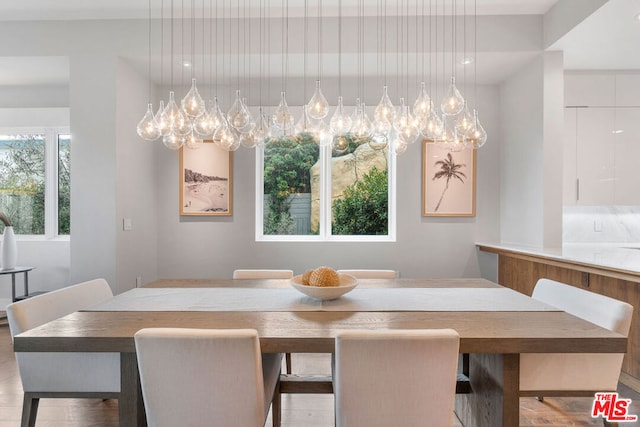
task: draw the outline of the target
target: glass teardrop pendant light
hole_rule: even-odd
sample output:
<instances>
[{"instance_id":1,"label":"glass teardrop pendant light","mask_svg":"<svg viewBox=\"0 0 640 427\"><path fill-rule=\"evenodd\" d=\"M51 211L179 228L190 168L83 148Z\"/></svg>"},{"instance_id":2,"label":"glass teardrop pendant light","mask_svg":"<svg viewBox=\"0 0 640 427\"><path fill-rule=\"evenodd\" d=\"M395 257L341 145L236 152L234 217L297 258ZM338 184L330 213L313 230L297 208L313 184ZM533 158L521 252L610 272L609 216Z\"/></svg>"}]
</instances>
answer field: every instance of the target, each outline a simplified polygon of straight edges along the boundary
<instances>
[{"instance_id":1,"label":"glass teardrop pendant light","mask_svg":"<svg viewBox=\"0 0 640 427\"><path fill-rule=\"evenodd\" d=\"M426 90L425 82L421 82L420 89L417 97L414 103L413 108L413 116L418 120L422 122L428 118L430 112L433 105L431 99Z\"/></svg>"},{"instance_id":2,"label":"glass teardrop pendant light","mask_svg":"<svg viewBox=\"0 0 640 427\"><path fill-rule=\"evenodd\" d=\"M379 103L376 107L374 114L374 118L376 127L382 128L391 126L395 117L396 113L395 108L388 95L388 87L383 85L383 94Z\"/></svg>"},{"instance_id":3,"label":"glass teardrop pendant light","mask_svg":"<svg viewBox=\"0 0 640 427\"><path fill-rule=\"evenodd\" d=\"M486 142L487 138L487 134L480 122L478 116L478 112L474 108L474 112L472 125L465 135L465 145L470 148L477 149L482 147Z\"/></svg>"},{"instance_id":4,"label":"glass teardrop pendant light","mask_svg":"<svg viewBox=\"0 0 640 427\"><path fill-rule=\"evenodd\" d=\"M398 137L404 142L409 144L415 142L418 137L420 133L419 129L414 125L413 119L410 113L408 107L404 104L404 100L405 99L401 98L401 102L400 113L394 121L394 127L397 132Z\"/></svg>"},{"instance_id":5,"label":"glass teardrop pendant light","mask_svg":"<svg viewBox=\"0 0 640 427\"><path fill-rule=\"evenodd\" d=\"M311 118L316 119L322 119L328 115L329 109L329 104L326 98L323 94L321 90L320 84L320 80L316 80L316 88L314 93L307 105L308 107L308 113Z\"/></svg>"},{"instance_id":6,"label":"glass teardrop pendant light","mask_svg":"<svg viewBox=\"0 0 640 427\"><path fill-rule=\"evenodd\" d=\"M443 124L442 120L437 113L433 107L427 119L421 125L420 131L425 138L431 141L436 141L438 137L442 131Z\"/></svg>"},{"instance_id":7,"label":"glass teardrop pendant light","mask_svg":"<svg viewBox=\"0 0 640 427\"><path fill-rule=\"evenodd\" d=\"M248 111L245 107L240 96L240 90L236 90L236 97L231 107L228 112L227 117L228 122L230 126L237 130L245 129L251 122L251 117Z\"/></svg>"},{"instance_id":8,"label":"glass teardrop pendant light","mask_svg":"<svg viewBox=\"0 0 640 427\"><path fill-rule=\"evenodd\" d=\"M193 130L189 135L185 137L185 139L184 146L189 149L196 149L200 148L203 144L203 139L196 134Z\"/></svg>"},{"instance_id":9,"label":"glass teardrop pendant light","mask_svg":"<svg viewBox=\"0 0 640 427\"><path fill-rule=\"evenodd\" d=\"M254 130L251 130L251 131L239 134L240 145L246 148L255 148L257 145L257 139L255 136Z\"/></svg>"},{"instance_id":10,"label":"glass teardrop pendant light","mask_svg":"<svg viewBox=\"0 0 640 427\"><path fill-rule=\"evenodd\" d=\"M470 129L473 123L473 117L469 111L466 101L464 107L461 113L457 117L455 126L457 131L459 135L465 135Z\"/></svg>"},{"instance_id":11,"label":"glass teardrop pendant light","mask_svg":"<svg viewBox=\"0 0 640 427\"><path fill-rule=\"evenodd\" d=\"M271 138L271 130L269 127L269 122L263 111L261 106L258 112L258 121L253 131L255 135L258 140L258 145L264 144L265 139Z\"/></svg>"},{"instance_id":12,"label":"glass teardrop pendant light","mask_svg":"<svg viewBox=\"0 0 640 427\"><path fill-rule=\"evenodd\" d=\"M169 133L169 126L167 117L165 113L165 107L164 102L162 99L159 104L158 110L155 116L156 123L159 130L162 136L163 136Z\"/></svg>"},{"instance_id":13,"label":"glass teardrop pendant light","mask_svg":"<svg viewBox=\"0 0 640 427\"><path fill-rule=\"evenodd\" d=\"M197 89L196 83L196 79L192 77L192 84L190 89L181 102L182 109L186 115L192 118L198 117L206 111L206 103L200 95Z\"/></svg>"},{"instance_id":14,"label":"glass teardrop pendant light","mask_svg":"<svg viewBox=\"0 0 640 427\"><path fill-rule=\"evenodd\" d=\"M257 145L263 145L265 140L271 137L271 132L267 118L263 113L263 109L261 106L259 109L259 115L258 120L254 129L254 135L257 140Z\"/></svg>"},{"instance_id":15,"label":"glass teardrop pendant light","mask_svg":"<svg viewBox=\"0 0 640 427\"><path fill-rule=\"evenodd\" d=\"M458 90L455 84L455 77L452 76L451 78L449 87L443 99L440 107L443 114L448 115L456 115L460 113L464 107L465 102L463 97Z\"/></svg>"},{"instance_id":16,"label":"glass teardrop pendant light","mask_svg":"<svg viewBox=\"0 0 640 427\"><path fill-rule=\"evenodd\" d=\"M238 134L233 128L229 126L225 126L221 131L217 133L217 138L215 142L218 146L227 151L234 151L238 149L240 145L240 139Z\"/></svg>"},{"instance_id":17,"label":"glass teardrop pendant light","mask_svg":"<svg viewBox=\"0 0 640 427\"><path fill-rule=\"evenodd\" d=\"M343 100L342 96L338 96L338 103L335 111L331 119L329 124L330 130L333 135L343 135L347 133L351 129L352 125L352 119L346 112L343 104Z\"/></svg>"},{"instance_id":18,"label":"glass teardrop pendant light","mask_svg":"<svg viewBox=\"0 0 640 427\"><path fill-rule=\"evenodd\" d=\"M177 133L176 129L171 129L169 133L163 137L163 144L168 148L172 150L178 150L184 145L185 141L185 137Z\"/></svg>"},{"instance_id":19,"label":"glass teardrop pendant light","mask_svg":"<svg viewBox=\"0 0 640 427\"><path fill-rule=\"evenodd\" d=\"M214 102L212 107L210 107L211 111L212 124L214 133L220 129L223 129L227 125L225 117L219 105L217 97L214 97Z\"/></svg>"},{"instance_id":20,"label":"glass teardrop pendant light","mask_svg":"<svg viewBox=\"0 0 640 427\"><path fill-rule=\"evenodd\" d=\"M349 146L349 140L345 134L337 134L333 136L332 143L332 150L335 154L340 155L344 153L348 150Z\"/></svg>"},{"instance_id":21,"label":"glass teardrop pendant light","mask_svg":"<svg viewBox=\"0 0 640 427\"><path fill-rule=\"evenodd\" d=\"M314 134L314 128L313 123L308 113L308 105L303 105L302 110L302 114L295 127L295 134L300 135L307 134L305 135Z\"/></svg>"},{"instance_id":22,"label":"glass teardrop pendant light","mask_svg":"<svg viewBox=\"0 0 640 427\"><path fill-rule=\"evenodd\" d=\"M137 125L136 129L139 136L145 140L150 141L156 140L160 135L160 130L155 119L153 111L152 104L148 103L147 111L143 117Z\"/></svg>"},{"instance_id":23,"label":"glass teardrop pendant light","mask_svg":"<svg viewBox=\"0 0 640 427\"><path fill-rule=\"evenodd\" d=\"M281 92L280 102L274 113L272 117L272 122L274 127L278 130L287 130L291 129L294 125L295 120L289 109L286 99L286 95L285 92Z\"/></svg>"},{"instance_id":24,"label":"glass teardrop pendant light","mask_svg":"<svg viewBox=\"0 0 640 427\"><path fill-rule=\"evenodd\" d=\"M193 129L197 135L203 137L207 137L212 135L214 130L214 123L212 113L213 102L210 99L209 104L210 108L194 120Z\"/></svg>"},{"instance_id":25,"label":"glass teardrop pendant light","mask_svg":"<svg viewBox=\"0 0 640 427\"><path fill-rule=\"evenodd\" d=\"M191 124L186 116L178 106L175 101L175 96L173 91L170 91L169 96L169 101L165 109L164 113L167 118L171 134L174 130L178 134L184 136L191 132Z\"/></svg>"},{"instance_id":26,"label":"glass teardrop pendant light","mask_svg":"<svg viewBox=\"0 0 640 427\"><path fill-rule=\"evenodd\" d=\"M363 102L360 106L359 115L360 113L357 124L352 127L352 133L356 135L360 140L368 139L372 136L373 132L373 124L369 118L366 112L366 107Z\"/></svg>"},{"instance_id":27,"label":"glass teardrop pendant light","mask_svg":"<svg viewBox=\"0 0 640 427\"><path fill-rule=\"evenodd\" d=\"M388 137L384 134L377 133L373 133L368 143L371 148L376 151L381 150L387 148L388 144Z\"/></svg>"}]
</instances>

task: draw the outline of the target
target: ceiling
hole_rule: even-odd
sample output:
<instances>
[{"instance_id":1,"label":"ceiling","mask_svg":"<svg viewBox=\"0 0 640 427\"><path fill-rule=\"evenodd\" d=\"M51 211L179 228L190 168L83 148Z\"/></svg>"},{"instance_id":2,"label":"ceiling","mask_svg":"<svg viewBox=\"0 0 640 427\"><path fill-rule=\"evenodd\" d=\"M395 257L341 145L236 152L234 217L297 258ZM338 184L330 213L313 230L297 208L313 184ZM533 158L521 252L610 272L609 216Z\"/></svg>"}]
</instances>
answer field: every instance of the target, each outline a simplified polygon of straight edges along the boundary
<instances>
[{"instance_id":1,"label":"ceiling","mask_svg":"<svg viewBox=\"0 0 640 427\"><path fill-rule=\"evenodd\" d=\"M640 0L609 0L607 3L552 45L551 50L564 50L565 68L573 70L597 69L628 70L640 70L640 22L633 17L640 12ZM148 0L118 0L100 1L74 0L23 0L0 2L0 16L2 20L60 20L146 18L148 11ZM54 85L67 84L69 79L69 67L67 58L57 57L0 57L0 85ZM537 53L531 52L511 52L507 55L496 52L478 52L476 64L479 83L496 84L530 61ZM558 0L477 0L478 15L542 15L549 11ZM339 0L323 0L323 16L328 16L336 12ZM359 0L343 0L343 15L354 15ZM147 58L126 58L141 72L146 73ZM259 0L228 0L234 4L260 5ZM363 0L369 7L365 14L374 14L377 1ZM170 0L150 0L154 8L158 10L161 1L167 9ZM290 6L290 17L302 16L302 11ZM415 2L421 0L406 0L409 10L423 4ZM281 0L261 0L271 2L274 9L280 10ZM394 9L395 0L381 0L388 3L388 10ZM376 64L375 54L364 60ZM466 0L465 4L470 11L474 0ZM294 58L290 61L294 68L301 58ZM226 0L210 0L219 4L228 4ZM309 5L315 5L317 1L311 0ZM202 4L202 0L195 0L196 4ZM277 72L280 68L276 66L272 69Z\"/></svg>"}]
</instances>

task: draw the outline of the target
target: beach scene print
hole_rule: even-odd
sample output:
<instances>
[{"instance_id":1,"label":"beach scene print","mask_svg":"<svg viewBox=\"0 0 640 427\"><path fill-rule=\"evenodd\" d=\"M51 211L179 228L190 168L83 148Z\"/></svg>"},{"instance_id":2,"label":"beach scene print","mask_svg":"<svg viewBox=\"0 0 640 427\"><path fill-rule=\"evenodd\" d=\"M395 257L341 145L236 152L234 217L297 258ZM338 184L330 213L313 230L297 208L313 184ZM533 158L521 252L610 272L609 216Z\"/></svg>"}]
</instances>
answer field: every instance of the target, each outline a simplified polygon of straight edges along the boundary
<instances>
[{"instance_id":1,"label":"beach scene print","mask_svg":"<svg viewBox=\"0 0 640 427\"><path fill-rule=\"evenodd\" d=\"M231 181L231 153L218 147L213 143L206 142L199 149L181 149L181 186L180 211L181 215L231 215L231 194L232 190Z\"/></svg>"}]
</instances>

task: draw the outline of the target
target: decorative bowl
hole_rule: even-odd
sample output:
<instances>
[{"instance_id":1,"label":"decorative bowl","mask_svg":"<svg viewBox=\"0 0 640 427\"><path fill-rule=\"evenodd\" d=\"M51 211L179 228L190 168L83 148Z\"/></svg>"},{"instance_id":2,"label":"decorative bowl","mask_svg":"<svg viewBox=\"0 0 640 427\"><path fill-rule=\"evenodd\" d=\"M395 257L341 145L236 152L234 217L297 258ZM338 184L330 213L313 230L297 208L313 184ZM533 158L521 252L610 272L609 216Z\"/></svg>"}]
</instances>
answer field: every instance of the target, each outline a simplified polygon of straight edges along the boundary
<instances>
[{"instance_id":1,"label":"decorative bowl","mask_svg":"<svg viewBox=\"0 0 640 427\"><path fill-rule=\"evenodd\" d=\"M346 274L339 274L340 286L325 287L321 287L305 285L302 284L302 275L296 275L291 280L291 284L295 289L304 294L315 299L321 300L323 301L336 299L354 289L358 283L357 279L353 276Z\"/></svg>"}]
</instances>

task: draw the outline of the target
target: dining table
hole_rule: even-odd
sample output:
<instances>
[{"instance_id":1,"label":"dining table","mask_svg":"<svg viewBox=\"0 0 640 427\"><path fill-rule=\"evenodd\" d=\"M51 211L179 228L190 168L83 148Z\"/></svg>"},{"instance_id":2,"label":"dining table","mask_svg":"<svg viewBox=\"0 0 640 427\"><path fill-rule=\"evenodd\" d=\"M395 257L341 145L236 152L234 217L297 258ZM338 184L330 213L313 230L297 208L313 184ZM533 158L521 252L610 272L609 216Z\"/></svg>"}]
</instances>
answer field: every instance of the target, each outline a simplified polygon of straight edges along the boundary
<instances>
[{"instance_id":1,"label":"dining table","mask_svg":"<svg viewBox=\"0 0 640 427\"><path fill-rule=\"evenodd\" d=\"M121 389L119 401L120 426L144 426L146 420L135 351L134 334L142 328L161 327L237 329L250 328L258 331L262 353L333 353L336 333L345 330L454 328L460 336L460 354L468 354L468 372L472 392L455 395L455 413L465 426L519 426L519 362L521 353L626 353L627 338L485 279L360 279L354 290L333 301L319 301L304 295L292 288L289 280L267 279L162 279L120 294L101 304L68 315L17 335L14 340L14 351L19 352L116 352L121 354Z\"/></svg>"}]
</instances>

